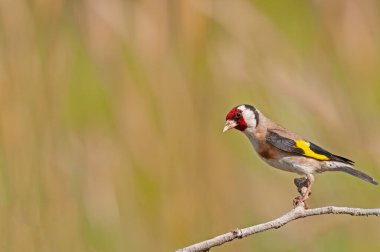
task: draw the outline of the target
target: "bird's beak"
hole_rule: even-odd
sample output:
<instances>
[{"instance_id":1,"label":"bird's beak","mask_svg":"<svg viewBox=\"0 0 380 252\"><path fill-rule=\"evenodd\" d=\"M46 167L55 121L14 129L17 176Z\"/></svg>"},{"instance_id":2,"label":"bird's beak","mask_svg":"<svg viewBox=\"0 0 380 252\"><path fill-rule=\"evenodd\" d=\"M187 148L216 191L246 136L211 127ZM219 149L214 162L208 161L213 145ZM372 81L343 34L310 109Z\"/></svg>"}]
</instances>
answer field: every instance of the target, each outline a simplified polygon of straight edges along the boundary
<instances>
[{"instance_id":1,"label":"bird's beak","mask_svg":"<svg viewBox=\"0 0 380 252\"><path fill-rule=\"evenodd\" d=\"M237 123L235 121L231 120L227 120L224 127L223 132L225 132L237 126Z\"/></svg>"}]
</instances>

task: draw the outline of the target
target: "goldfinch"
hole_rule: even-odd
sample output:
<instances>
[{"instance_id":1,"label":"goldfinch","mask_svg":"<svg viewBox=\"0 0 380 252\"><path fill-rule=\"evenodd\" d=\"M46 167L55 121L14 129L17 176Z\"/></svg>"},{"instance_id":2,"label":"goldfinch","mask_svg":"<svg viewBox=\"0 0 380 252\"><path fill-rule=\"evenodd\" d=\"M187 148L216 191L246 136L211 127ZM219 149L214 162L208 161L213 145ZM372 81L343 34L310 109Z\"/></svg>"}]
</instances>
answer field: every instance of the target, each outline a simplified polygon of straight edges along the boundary
<instances>
[{"instance_id":1,"label":"goldfinch","mask_svg":"<svg viewBox=\"0 0 380 252\"><path fill-rule=\"evenodd\" d=\"M306 176L306 191L300 196L296 198L294 203L298 204L305 201L310 195L315 173L321 173L327 171L342 171L357 177L374 185L378 184L373 178L366 174L353 168L355 162L342 156L335 155L298 135L286 129L267 118L257 109L253 106L249 105L240 105L230 110L226 117L226 122L223 131L224 132L234 128L242 132L246 135L261 159L271 166L286 171L295 173Z\"/></svg>"}]
</instances>

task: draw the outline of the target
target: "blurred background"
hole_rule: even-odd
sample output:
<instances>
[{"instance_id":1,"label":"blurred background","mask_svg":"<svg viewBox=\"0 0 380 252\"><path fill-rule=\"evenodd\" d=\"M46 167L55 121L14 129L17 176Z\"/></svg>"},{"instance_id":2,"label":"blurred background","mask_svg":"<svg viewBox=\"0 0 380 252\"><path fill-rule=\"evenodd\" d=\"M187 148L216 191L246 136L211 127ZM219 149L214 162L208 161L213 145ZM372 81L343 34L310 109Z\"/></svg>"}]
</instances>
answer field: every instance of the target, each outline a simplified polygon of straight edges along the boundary
<instances>
[{"instance_id":1,"label":"blurred background","mask_svg":"<svg viewBox=\"0 0 380 252\"><path fill-rule=\"evenodd\" d=\"M264 222L283 214L292 208L292 198L297 195L293 180L296 175L271 168L259 160L245 136L234 130L222 135L226 113L233 107L243 103L253 104L272 119L338 154L355 160L358 168L380 180L380 3L374 0L355 1L195 0L147 0L133 1L111 0L47 0L23 1L1 0L0 8L0 251L172 251L228 231ZM278 230L263 233L224 245L214 251L379 251L380 220L374 217L364 218L345 216L319 216L293 222ZM331 205L371 208L380 207L380 188L342 173L327 173L317 176L310 203L312 207Z\"/></svg>"}]
</instances>

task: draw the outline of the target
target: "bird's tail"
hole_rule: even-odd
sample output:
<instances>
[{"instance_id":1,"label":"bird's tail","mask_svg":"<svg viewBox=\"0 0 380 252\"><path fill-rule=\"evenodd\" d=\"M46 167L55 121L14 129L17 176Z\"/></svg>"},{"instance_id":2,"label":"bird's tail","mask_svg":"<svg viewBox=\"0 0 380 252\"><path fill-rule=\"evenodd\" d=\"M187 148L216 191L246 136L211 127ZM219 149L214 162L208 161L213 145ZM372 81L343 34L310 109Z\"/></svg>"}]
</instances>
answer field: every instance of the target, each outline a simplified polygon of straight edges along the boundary
<instances>
[{"instance_id":1,"label":"bird's tail","mask_svg":"<svg viewBox=\"0 0 380 252\"><path fill-rule=\"evenodd\" d=\"M362 172L344 164L343 163L333 162L335 164L331 164L331 163L325 167L324 168L323 170L332 171L342 171L349 174L359 178L370 183L374 185L378 185L378 182L376 181L370 176Z\"/></svg>"}]
</instances>

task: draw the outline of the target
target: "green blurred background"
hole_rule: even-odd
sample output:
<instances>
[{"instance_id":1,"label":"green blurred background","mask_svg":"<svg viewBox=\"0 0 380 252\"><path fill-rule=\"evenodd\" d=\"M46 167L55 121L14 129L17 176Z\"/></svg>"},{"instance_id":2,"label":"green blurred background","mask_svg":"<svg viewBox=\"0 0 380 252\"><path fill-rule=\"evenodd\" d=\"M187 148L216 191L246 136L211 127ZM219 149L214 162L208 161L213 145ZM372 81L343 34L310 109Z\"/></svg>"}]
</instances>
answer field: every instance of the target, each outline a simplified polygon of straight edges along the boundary
<instances>
[{"instance_id":1,"label":"green blurred background","mask_svg":"<svg viewBox=\"0 0 380 252\"><path fill-rule=\"evenodd\" d=\"M292 181L295 175L270 168L260 161L243 135L237 132L222 133L226 113L234 106L243 103L253 104L274 120L338 154L354 159L358 168L380 180L380 3L375 0L354 1L180 0L149 0L133 1L111 0L34 0L25 1L1 0L0 9L0 251L171 251L234 229L270 220L290 210L292 199L297 193ZM380 219L343 216L321 216L300 220L275 231L267 232L214 249L220 251L380 251ZM330 205L364 207L380 207L380 189L348 175L337 173L326 173L317 177L310 203L312 207Z\"/></svg>"}]
</instances>

